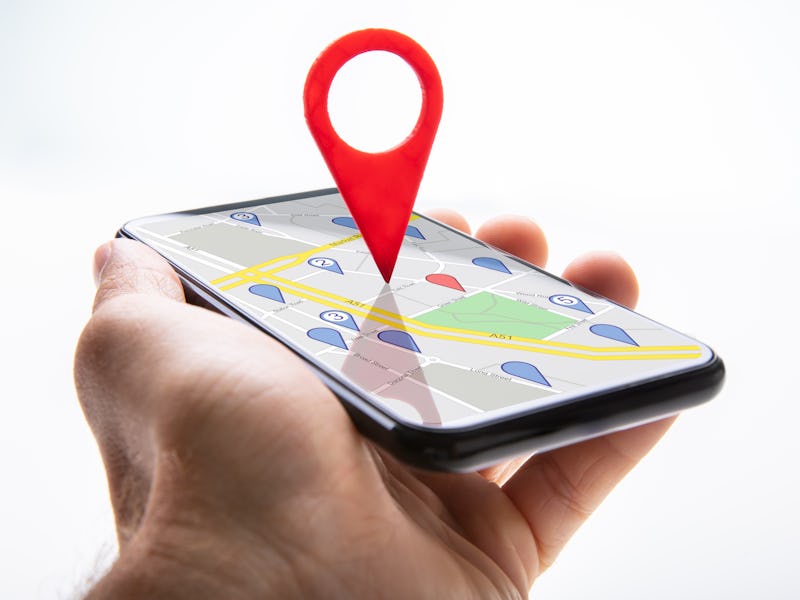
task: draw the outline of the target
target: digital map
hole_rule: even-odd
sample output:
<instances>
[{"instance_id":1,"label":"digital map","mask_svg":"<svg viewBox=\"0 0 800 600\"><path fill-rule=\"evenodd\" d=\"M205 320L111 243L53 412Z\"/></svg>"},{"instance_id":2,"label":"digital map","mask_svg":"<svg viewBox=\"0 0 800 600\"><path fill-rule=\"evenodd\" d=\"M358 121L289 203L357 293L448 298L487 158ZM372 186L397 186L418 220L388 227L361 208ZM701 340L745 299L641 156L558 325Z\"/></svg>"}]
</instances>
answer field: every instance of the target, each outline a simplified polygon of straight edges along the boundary
<instances>
[{"instance_id":1,"label":"digital map","mask_svg":"<svg viewBox=\"0 0 800 600\"><path fill-rule=\"evenodd\" d=\"M710 350L691 339L611 302L592 296L424 217L412 215L390 285L384 282L340 195L335 194L267 203L236 210L141 220L127 226L135 235L227 297L233 303L368 393L388 411L411 422L438 425L466 424L487 412L506 414L519 409L564 400L584 390L618 385L635 377L654 376L708 357Z\"/></svg>"}]
</instances>

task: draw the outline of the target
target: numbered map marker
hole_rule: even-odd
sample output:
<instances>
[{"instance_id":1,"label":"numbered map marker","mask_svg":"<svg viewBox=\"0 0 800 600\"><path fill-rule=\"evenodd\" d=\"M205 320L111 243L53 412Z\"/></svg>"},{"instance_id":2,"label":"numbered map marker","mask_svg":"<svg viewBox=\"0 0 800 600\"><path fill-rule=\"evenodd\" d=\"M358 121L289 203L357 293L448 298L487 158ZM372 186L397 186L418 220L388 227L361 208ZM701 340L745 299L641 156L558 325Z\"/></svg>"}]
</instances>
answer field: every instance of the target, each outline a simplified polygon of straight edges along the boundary
<instances>
[{"instance_id":1,"label":"numbered map marker","mask_svg":"<svg viewBox=\"0 0 800 600\"><path fill-rule=\"evenodd\" d=\"M257 284L250 287L249 291L254 294L262 297L282 303L286 303L281 291L279 288L273 285L265 284Z\"/></svg>"},{"instance_id":2,"label":"numbered map marker","mask_svg":"<svg viewBox=\"0 0 800 600\"><path fill-rule=\"evenodd\" d=\"M334 42L320 54L309 71L304 90L305 117L312 135L384 280L389 283L407 229L411 213L442 113L443 95L441 80L434 62L423 48L409 37L394 31L383 29L367 29L348 34ZM416 73L422 89L421 113L411 134L399 145L389 150L376 153L362 152L350 146L341 139L333 127L328 110L329 89L336 74L351 58L368 51L385 51L395 54L407 62Z\"/></svg>"},{"instance_id":3,"label":"numbered map marker","mask_svg":"<svg viewBox=\"0 0 800 600\"><path fill-rule=\"evenodd\" d=\"M599 336L635 346L639 345L628 333L621 328L617 326L609 324L594 324L588 329L593 333Z\"/></svg>"},{"instance_id":4,"label":"numbered map marker","mask_svg":"<svg viewBox=\"0 0 800 600\"><path fill-rule=\"evenodd\" d=\"M411 335L404 331L396 330L385 330L380 332L377 336L380 340L393 345L419 353L421 352Z\"/></svg>"},{"instance_id":5,"label":"numbered map marker","mask_svg":"<svg viewBox=\"0 0 800 600\"><path fill-rule=\"evenodd\" d=\"M536 383L550 387L551 385L536 366L526 362L516 361L510 361L502 364L501 369L508 374L517 377Z\"/></svg>"},{"instance_id":6,"label":"numbered map marker","mask_svg":"<svg viewBox=\"0 0 800 600\"><path fill-rule=\"evenodd\" d=\"M346 350L348 349L346 344L341 334L337 331L331 328L323 327L313 328L307 331L308 337L317 341Z\"/></svg>"},{"instance_id":7,"label":"numbered map marker","mask_svg":"<svg viewBox=\"0 0 800 600\"><path fill-rule=\"evenodd\" d=\"M261 226L258 216L253 213L245 212L237 212L231 214L230 217L231 218L238 221L247 223L252 224L257 226Z\"/></svg>"},{"instance_id":8,"label":"numbered map marker","mask_svg":"<svg viewBox=\"0 0 800 600\"><path fill-rule=\"evenodd\" d=\"M549 301L559 306L576 310L590 314L594 314L592 310L580 299L574 296L561 294L557 295L554 295L549 298Z\"/></svg>"},{"instance_id":9,"label":"numbered map marker","mask_svg":"<svg viewBox=\"0 0 800 600\"><path fill-rule=\"evenodd\" d=\"M507 274L511 274L511 272L501 260L491 257L477 257L472 260L472 263L477 266Z\"/></svg>"},{"instance_id":10,"label":"numbered map marker","mask_svg":"<svg viewBox=\"0 0 800 600\"><path fill-rule=\"evenodd\" d=\"M465 292L465 290L456 278L451 275L440 273L426 275L425 279L431 283L463 292Z\"/></svg>"},{"instance_id":11,"label":"numbered map marker","mask_svg":"<svg viewBox=\"0 0 800 600\"><path fill-rule=\"evenodd\" d=\"M315 267L343 275L343 271L337 261L333 259L325 257L316 257L310 259L307 261L309 265Z\"/></svg>"},{"instance_id":12,"label":"numbered map marker","mask_svg":"<svg viewBox=\"0 0 800 600\"><path fill-rule=\"evenodd\" d=\"M332 311L325 311L320 314L320 318L325 321L339 325L356 331L360 331L351 314L343 311L334 310Z\"/></svg>"}]
</instances>

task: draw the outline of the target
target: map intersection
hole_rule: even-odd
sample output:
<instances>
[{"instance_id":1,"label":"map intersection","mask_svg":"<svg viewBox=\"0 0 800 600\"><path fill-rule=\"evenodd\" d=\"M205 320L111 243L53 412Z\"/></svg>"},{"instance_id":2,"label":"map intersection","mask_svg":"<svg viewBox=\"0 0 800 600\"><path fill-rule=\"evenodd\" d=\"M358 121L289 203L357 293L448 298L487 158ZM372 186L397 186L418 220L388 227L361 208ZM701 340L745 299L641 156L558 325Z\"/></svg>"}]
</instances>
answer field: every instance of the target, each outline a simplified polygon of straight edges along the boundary
<instances>
[{"instance_id":1,"label":"map intersection","mask_svg":"<svg viewBox=\"0 0 800 600\"><path fill-rule=\"evenodd\" d=\"M591 388L602 389L630 379L632 373L653 376L707 357L709 351L691 339L606 300L588 294L424 217L412 215L390 285L384 282L340 196L335 194L265 204L248 208L138 222L133 233L288 340L368 392L389 411L414 423L462 425L486 412L501 414L562 400Z\"/></svg>"}]
</instances>

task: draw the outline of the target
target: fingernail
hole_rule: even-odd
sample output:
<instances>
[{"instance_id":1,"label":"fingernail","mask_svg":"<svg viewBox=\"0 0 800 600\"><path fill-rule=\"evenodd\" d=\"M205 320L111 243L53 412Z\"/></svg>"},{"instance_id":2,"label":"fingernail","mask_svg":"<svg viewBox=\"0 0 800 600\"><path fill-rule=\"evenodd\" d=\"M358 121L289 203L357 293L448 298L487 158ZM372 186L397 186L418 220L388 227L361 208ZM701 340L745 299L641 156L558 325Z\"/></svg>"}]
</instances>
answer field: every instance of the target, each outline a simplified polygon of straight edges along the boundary
<instances>
[{"instance_id":1,"label":"fingernail","mask_svg":"<svg viewBox=\"0 0 800 600\"><path fill-rule=\"evenodd\" d=\"M107 242L97 249L94 256L94 278L96 286L99 284L101 277L102 271L109 259L111 252L111 242Z\"/></svg>"}]
</instances>

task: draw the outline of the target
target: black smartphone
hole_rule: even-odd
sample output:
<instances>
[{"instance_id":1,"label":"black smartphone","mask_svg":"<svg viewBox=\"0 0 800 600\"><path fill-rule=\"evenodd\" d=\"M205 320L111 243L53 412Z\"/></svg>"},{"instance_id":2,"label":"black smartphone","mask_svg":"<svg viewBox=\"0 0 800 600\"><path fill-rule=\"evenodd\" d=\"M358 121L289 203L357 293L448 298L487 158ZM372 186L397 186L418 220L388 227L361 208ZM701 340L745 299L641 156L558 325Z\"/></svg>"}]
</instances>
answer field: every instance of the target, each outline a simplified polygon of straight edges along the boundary
<instances>
[{"instance_id":1,"label":"black smartphone","mask_svg":"<svg viewBox=\"0 0 800 600\"><path fill-rule=\"evenodd\" d=\"M328 189L136 219L124 225L118 235L146 243L166 258L180 275L190 300L251 324L289 346L334 391L361 432L407 462L424 468L460 471L477 469L519 453L550 449L666 416L711 398L720 389L724 376L723 362L708 346L423 215L412 214L391 283L385 284L337 189Z\"/></svg>"}]
</instances>

